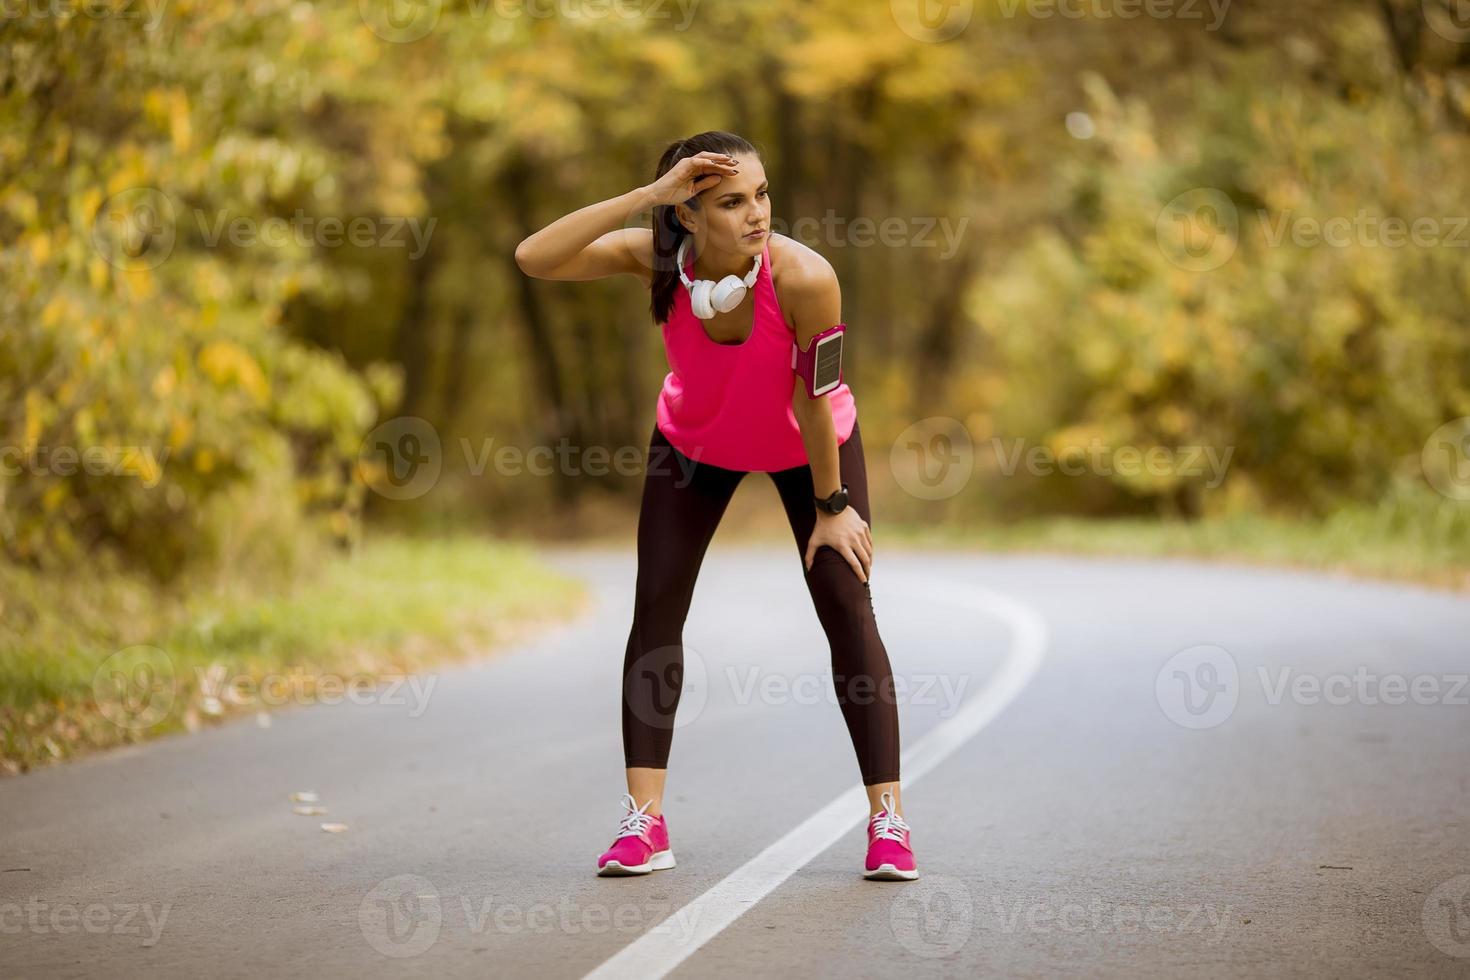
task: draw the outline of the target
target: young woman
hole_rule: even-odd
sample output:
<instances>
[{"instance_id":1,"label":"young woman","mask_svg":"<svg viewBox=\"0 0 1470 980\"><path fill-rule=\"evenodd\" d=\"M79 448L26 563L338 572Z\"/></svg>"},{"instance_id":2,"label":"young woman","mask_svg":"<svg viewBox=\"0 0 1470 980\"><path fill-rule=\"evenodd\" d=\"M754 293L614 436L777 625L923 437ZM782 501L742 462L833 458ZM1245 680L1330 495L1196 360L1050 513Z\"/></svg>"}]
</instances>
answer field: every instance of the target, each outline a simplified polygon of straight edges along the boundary
<instances>
[{"instance_id":1,"label":"young woman","mask_svg":"<svg viewBox=\"0 0 1470 980\"><path fill-rule=\"evenodd\" d=\"M771 234L767 177L755 147L739 136L715 130L675 142L661 156L653 183L565 215L520 243L515 256L523 272L541 279L575 281L624 274L635 276L651 291L653 319L661 326L669 367L658 401L639 513L635 610L623 667L622 732L628 791L616 840L598 860L599 875L641 874L676 866L661 805L683 665L682 630L703 556L730 499L746 472L767 472L778 489L802 559L805 581L830 647L834 684L870 803L865 878L910 880L918 878L900 798L898 716L890 665L875 622L868 582L873 550L865 466L853 396L845 382L821 393L804 358L801 370L793 367L793 347L813 355L813 340L841 323L840 290L833 269L821 255L793 239ZM626 228L627 218L652 208L653 229Z\"/></svg>"}]
</instances>

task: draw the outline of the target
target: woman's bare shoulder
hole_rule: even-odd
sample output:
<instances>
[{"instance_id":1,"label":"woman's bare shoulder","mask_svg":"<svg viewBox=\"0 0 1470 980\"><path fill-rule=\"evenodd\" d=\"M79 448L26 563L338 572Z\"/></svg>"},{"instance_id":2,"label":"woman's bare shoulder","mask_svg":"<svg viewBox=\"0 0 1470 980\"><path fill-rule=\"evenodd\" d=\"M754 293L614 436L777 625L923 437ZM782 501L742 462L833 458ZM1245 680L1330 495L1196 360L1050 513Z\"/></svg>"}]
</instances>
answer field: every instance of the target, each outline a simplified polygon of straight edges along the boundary
<instances>
[{"instance_id":1,"label":"woman's bare shoulder","mask_svg":"<svg viewBox=\"0 0 1470 980\"><path fill-rule=\"evenodd\" d=\"M800 241L773 232L768 243L771 259L771 271L773 284L783 305L789 300L793 302L825 293L840 295L840 289L835 271L830 262L820 253Z\"/></svg>"},{"instance_id":2,"label":"woman's bare shoulder","mask_svg":"<svg viewBox=\"0 0 1470 980\"><path fill-rule=\"evenodd\" d=\"M772 282L783 317L799 341L804 344L818 332L839 322L841 318L841 291L837 276L831 264L817 251L794 239L773 234L769 244L771 254Z\"/></svg>"}]
</instances>

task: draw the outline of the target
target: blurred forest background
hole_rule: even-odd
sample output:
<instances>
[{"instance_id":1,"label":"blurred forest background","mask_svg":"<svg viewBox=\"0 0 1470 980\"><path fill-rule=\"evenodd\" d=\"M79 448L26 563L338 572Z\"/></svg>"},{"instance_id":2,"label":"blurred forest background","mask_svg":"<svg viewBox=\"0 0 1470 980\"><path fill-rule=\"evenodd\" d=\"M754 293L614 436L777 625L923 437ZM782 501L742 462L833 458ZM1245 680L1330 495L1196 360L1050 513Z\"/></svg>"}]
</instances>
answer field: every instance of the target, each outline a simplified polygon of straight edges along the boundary
<instances>
[{"instance_id":1,"label":"blurred forest background","mask_svg":"<svg viewBox=\"0 0 1470 980\"><path fill-rule=\"evenodd\" d=\"M513 475L484 460L498 446L646 447L664 360L646 296L632 279L566 285L526 279L513 263L515 243L561 214L647 183L667 142L709 128L736 130L759 144L771 182L775 227L814 246L837 267L853 341L847 362L884 525L1000 527L1054 517L1234 527L1259 519L1334 530L1347 544L1374 534L1462 562L1470 551L1467 507L1422 471L1432 433L1470 411L1470 23L1453 0L997 0L951 4L838 0L311 2L283 0L12 4L0 23L0 442L10 453L0 487L6 650L32 647L47 604L100 574L170 589L316 567L323 545L353 544L367 527L591 533L607 513L634 514L640 481L629 473ZM1229 450L1226 472L1006 472L992 439L1067 453L1091 445ZM402 416L425 419L440 442L438 482L410 500L370 491L365 437ZM938 418L975 470L958 493L925 493L889 471L909 427ZM107 450L105 473L63 464L62 448ZM1334 218L1349 231L1331 242L1301 232ZM106 615L145 619L137 593ZM1419 230L1393 243L1386 218Z\"/></svg>"}]
</instances>

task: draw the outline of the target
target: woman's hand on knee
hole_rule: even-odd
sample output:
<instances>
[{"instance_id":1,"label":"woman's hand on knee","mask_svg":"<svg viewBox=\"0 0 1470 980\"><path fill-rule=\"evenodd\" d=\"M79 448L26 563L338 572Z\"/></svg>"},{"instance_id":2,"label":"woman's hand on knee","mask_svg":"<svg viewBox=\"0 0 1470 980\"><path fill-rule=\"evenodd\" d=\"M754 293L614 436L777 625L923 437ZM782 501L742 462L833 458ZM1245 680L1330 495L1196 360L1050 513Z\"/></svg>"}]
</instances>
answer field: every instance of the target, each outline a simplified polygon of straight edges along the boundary
<instances>
[{"instance_id":1,"label":"woman's hand on knee","mask_svg":"<svg viewBox=\"0 0 1470 980\"><path fill-rule=\"evenodd\" d=\"M845 559L861 581L866 582L869 576L873 554L873 546L869 524L850 506L835 515L818 511L816 525L808 544L805 556L805 567L810 572L817 550L824 545L830 547Z\"/></svg>"}]
</instances>

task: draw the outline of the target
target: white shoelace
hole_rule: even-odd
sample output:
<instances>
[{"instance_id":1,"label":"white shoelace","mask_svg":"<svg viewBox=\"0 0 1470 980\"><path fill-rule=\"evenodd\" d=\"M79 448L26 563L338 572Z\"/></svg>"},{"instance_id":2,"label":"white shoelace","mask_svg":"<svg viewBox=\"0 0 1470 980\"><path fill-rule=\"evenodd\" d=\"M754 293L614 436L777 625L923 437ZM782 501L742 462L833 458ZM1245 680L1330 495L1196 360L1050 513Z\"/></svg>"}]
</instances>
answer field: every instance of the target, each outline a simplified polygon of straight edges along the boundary
<instances>
[{"instance_id":1,"label":"white shoelace","mask_svg":"<svg viewBox=\"0 0 1470 980\"><path fill-rule=\"evenodd\" d=\"M625 793L620 801L628 812L621 820L616 840L626 837L642 837L648 829L657 818L648 814L646 810L653 802L652 798L639 808L631 795Z\"/></svg>"},{"instance_id":2,"label":"white shoelace","mask_svg":"<svg viewBox=\"0 0 1470 980\"><path fill-rule=\"evenodd\" d=\"M909 832L910 828L903 818L894 813L895 803L892 792L885 792L879 797L885 809L871 819L875 839L886 839L901 843L905 843L901 832Z\"/></svg>"}]
</instances>

